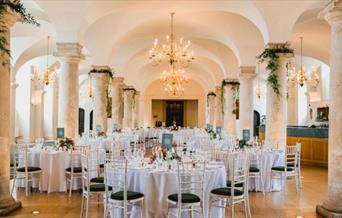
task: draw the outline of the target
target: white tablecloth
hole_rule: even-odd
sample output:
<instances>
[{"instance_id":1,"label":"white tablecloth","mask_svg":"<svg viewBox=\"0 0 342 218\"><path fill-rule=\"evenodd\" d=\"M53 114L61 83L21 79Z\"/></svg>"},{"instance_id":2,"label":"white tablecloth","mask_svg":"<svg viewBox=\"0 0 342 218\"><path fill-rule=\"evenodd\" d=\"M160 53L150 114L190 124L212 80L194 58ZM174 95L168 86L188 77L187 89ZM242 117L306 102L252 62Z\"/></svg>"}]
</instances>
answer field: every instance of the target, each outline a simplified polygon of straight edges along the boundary
<instances>
[{"instance_id":1,"label":"white tablecloth","mask_svg":"<svg viewBox=\"0 0 342 218\"><path fill-rule=\"evenodd\" d=\"M265 192L280 191L282 187L281 186L281 181L278 179L272 179L271 176L271 168L275 166L283 166L284 164L284 152L274 151L264 151L263 156L262 166L258 166L258 168L262 169L263 175L264 188ZM249 181L249 190L255 190L255 185L257 189L259 191L263 190L262 189L261 184L261 180L259 179L251 178ZM255 155L259 155L258 154L254 154L251 158L256 158ZM259 156L261 159L260 154Z\"/></svg>"},{"instance_id":2,"label":"white tablecloth","mask_svg":"<svg viewBox=\"0 0 342 218\"><path fill-rule=\"evenodd\" d=\"M47 191L48 193L55 192L65 192L66 190L65 169L70 167L70 159L71 155L69 152L59 151L32 150L28 152L28 162L29 166L40 167L42 170L42 185L40 188L41 191ZM78 180L74 180L73 187L74 190L81 189L82 187L82 183L80 179ZM24 187L24 180L17 180L17 187ZM39 185L37 181L34 181L31 185L32 187L37 188ZM80 159L80 154L76 153L73 153L74 157Z\"/></svg>"},{"instance_id":3,"label":"white tablecloth","mask_svg":"<svg viewBox=\"0 0 342 218\"><path fill-rule=\"evenodd\" d=\"M145 201L143 211L144 217L154 217L158 218L163 217L167 217L167 199L169 195L177 193L177 187L178 187L176 171L167 171L143 169L130 169L128 174L128 190L140 192L145 195ZM204 216L208 218L208 204L209 194L212 189L226 186L226 170L223 165L222 167L208 168L205 174L205 179L204 190L205 194L204 205L206 215ZM224 209L217 208L213 208L212 213L212 217L224 217ZM113 217L120 216L118 211L114 211ZM137 217L140 212L136 210L137 213L132 215L131 217ZM110 182L110 172L108 172L108 179ZM200 217L196 213L194 217Z\"/></svg>"}]
</instances>

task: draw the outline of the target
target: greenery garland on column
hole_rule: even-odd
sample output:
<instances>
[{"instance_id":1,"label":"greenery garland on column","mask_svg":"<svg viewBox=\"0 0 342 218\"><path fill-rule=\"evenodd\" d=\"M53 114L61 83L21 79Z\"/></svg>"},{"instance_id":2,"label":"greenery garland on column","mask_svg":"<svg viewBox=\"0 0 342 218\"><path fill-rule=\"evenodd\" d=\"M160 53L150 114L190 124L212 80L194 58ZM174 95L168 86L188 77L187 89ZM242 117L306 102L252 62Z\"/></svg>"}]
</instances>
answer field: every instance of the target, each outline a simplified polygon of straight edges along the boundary
<instances>
[{"instance_id":1,"label":"greenery garland on column","mask_svg":"<svg viewBox=\"0 0 342 218\"><path fill-rule=\"evenodd\" d=\"M135 107L135 103L136 89L131 87L126 87L128 88L124 88L123 91L133 91L132 102L132 108L131 108L134 112Z\"/></svg>"},{"instance_id":2,"label":"greenery garland on column","mask_svg":"<svg viewBox=\"0 0 342 218\"><path fill-rule=\"evenodd\" d=\"M279 86L277 71L279 67L279 62L278 64L280 54L294 54L294 50L291 48L289 43L286 43L282 44L274 44L271 49L266 47L262 53L257 57L259 59L259 63L262 63L268 60L266 68L269 72L269 74L266 80L268 85L272 88L275 93L279 96L281 95L280 90L280 84Z\"/></svg>"},{"instance_id":3,"label":"greenery garland on column","mask_svg":"<svg viewBox=\"0 0 342 218\"><path fill-rule=\"evenodd\" d=\"M234 97L235 101L237 101L239 97L239 88L240 84L239 81L232 79L225 79L227 80L223 80L221 86L221 106L223 116L224 114L224 105L225 101L224 96L224 88L226 85L230 85L233 92ZM234 114L238 113L237 112L237 110L235 109L231 112ZM235 102L234 107L236 106L236 103Z\"/></svg>"},{"instance_id":4,"label":"greenery garland on column","mask_svg":"<svg viewBox=\"0 0 342 218\"><path fill-rule=\"evenodd\" d=\"M23 23L32 24L36 26L40 26L40 25L32 15L26 11L26 9L23 5L19 0L0 0L0 57L7 55L11 57L11 52L9 47L8 49L8 43L5 36L8 30L6 26L5 20L3 18L4 13L6 12L7 8L14 13L18 14L21 18L21 22ZM1 63L5 66L7 63L3 59Z\"/></svg>"},{"instance_id":5,"label":"greenery garland on column","mask_svg":"<svg viewBox=\"0 0 342 218\"><path fill-rule=\"evenodd\" d=\"M110 84L111 79L113 79L113 73L112 69L108 68L110 69L92 69L88 74L90 78L91 76L91 74L100 73L104 74L108 74L109 78L106 89L106 108L107 118L111 118L112 116L112 97L110 95L109 82Z\"/></svg>"}]
</instances>

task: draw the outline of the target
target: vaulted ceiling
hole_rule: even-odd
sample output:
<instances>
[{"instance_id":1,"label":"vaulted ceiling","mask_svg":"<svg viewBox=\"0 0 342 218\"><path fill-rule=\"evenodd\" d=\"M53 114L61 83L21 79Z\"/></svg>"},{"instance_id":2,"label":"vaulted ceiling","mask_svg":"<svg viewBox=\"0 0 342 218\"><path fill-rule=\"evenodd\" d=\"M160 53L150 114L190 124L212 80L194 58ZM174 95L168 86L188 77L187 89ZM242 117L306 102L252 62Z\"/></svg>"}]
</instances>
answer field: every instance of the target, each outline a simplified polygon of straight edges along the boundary
<instances>
[{"instance_id":1,"label":"vaulted ceiling","mask_svg":"<svg viewBox=\"0 0 342 218\"><path fill-rule=\"evenodd\" d=\"M190 78L202 86L205 91L211 90L220 83L223 78L236 78L239 71L239 66L248 66L255 65L255 58L268 42L280 42L291 41L294 48L299 51L299 36L304 36L305 49L304 54L328 63L329 59L330 28L326 22L318 19L317 14L323 8L326 1L318 0L295 1L291 0L271 1L256 0L234 1L208 1L204 0L170 1L161 0L149 1L142 0L138 1L78 0L25 0L24 4L28 9L38 20L41 26L37 27L17 23L13 29L12 34L12 44L14 72L18 71L22 65L34 58L44 56L46 51L46 35L52 35L51 47L57 42L79 42L84 48L83 52L87 58L80 64L80 73L85 73L89 71L91 65L107 65L115 69L116 75L125 77L125 83L134 86L139 90L144 90L159 77L165 66L152 67L148 60L148 51L152 44L154 38L164 39L165 35L169 34L169 12L175 11L175 36L191 40L196 59L192 65L186 69Z\"/></svg>"}]
</instances>

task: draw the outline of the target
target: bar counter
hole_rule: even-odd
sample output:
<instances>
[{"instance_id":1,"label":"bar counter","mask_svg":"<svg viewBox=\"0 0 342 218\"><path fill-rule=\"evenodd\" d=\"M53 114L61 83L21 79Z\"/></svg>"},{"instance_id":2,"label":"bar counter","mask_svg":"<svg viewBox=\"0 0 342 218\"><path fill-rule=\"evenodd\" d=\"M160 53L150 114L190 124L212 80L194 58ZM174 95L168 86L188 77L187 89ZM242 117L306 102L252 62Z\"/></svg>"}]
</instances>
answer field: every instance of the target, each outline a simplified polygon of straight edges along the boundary
<instances>
[{"instance_id":1,"label":"bar counter","mask_svg":"<svg viewBox=\"0 0 342 218\"><path fill-rule=\"evenodd\" d=\"M320 127L313 128L300 126L288 126L287 131L287 145L293 145L297 142L301 143L301 161L302 165L318 166L327 167L328 165L328 135L329 129ZM259 136L260 140L265 140L265 126L259 126Z\"/></svg>"}]
</instances>

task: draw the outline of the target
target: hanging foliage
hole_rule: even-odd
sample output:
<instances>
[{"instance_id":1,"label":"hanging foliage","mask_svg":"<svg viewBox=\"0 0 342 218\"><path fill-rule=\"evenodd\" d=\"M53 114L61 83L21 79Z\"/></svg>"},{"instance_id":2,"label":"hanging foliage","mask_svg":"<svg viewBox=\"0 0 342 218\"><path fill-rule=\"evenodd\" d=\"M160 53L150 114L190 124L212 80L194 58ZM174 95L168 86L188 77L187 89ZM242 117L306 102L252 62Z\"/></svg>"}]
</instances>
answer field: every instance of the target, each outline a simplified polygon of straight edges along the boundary
<instances>
[{"instance_id":1,"label":"hanging foliage","mask_svg":"<svg viewBox=\"0 0 342 218\"><path fill-rule=\"evenodd\" d=\"M269 72L267 79L267 84L272 88L275 93L279 96L281 95L280 91L280 87L278 79L277 71L279 67L279 62L278 64L280 54L294 54L294 50L291 48L289 43L284 43L286 44L276 44L271 48L265 48L263 52L257 57L259 59L259 63L262 63L268 60L266 68Z\"/></svg>"},{"instance_id":2,"label":"hanging foliage","mask_svg":"<svg viewBox=\"0 0 342 218\"><path fill-rule=\"evenodd\" d=\"M112 97L110 97L110 90L108 86L107 85L106 94L106 106L107 118L111 118L112 116Z\"/></svg>"},{"instance_id":3,"label":"hanging foliage","mask_svg":"<svg viewBox=\"0 0 342 218\"><path fill-rule=\"evenodd\" d=\"M131 87L126 87L128 88L124 88L123 91L133 91L132 102L132 110L136 109L135 108L135 103L136 89L135 89Z\"/></svg>"},{"instance_id":4,"label":"hanging foliage","mask_svg":"<svg viewBox=\"0 0 342 218\"><path fill-rule=\"evenodd\" d=\"M233 92L233 97L235 101L237 101L239 97L239 87L240 85L239 81L235 80L227 79L225 80L223 80L221 86L221 106L223 116L224 114L224 106L225 102L224 93L224 88L225 86L230 85ZM234 105L234 108L232 112L234 114L236 114L236 110L235 108L236 102Z\"/></svg>"},{"instance_id":5,"label":"hanging foliage","mask_svg":"<svg viewBox=\"0 0 342 218\"><path fill-rule=\"evenodd\" d=\"M19 0L0 0L0 57L4 57L6 55L11 56L10 48L9 48L7 40L5 36L9 30L6 25L5 20L3 17L4 13L6 12L7 8L12 12L18 14L21 18L21 22L23 23L32 24L36 26L40 26L40 25L32 15L26 11L26 9L23 5ZM7 64L4 58L2 58L2 63L4 66Z\"/></svg>"}]
</instances>

